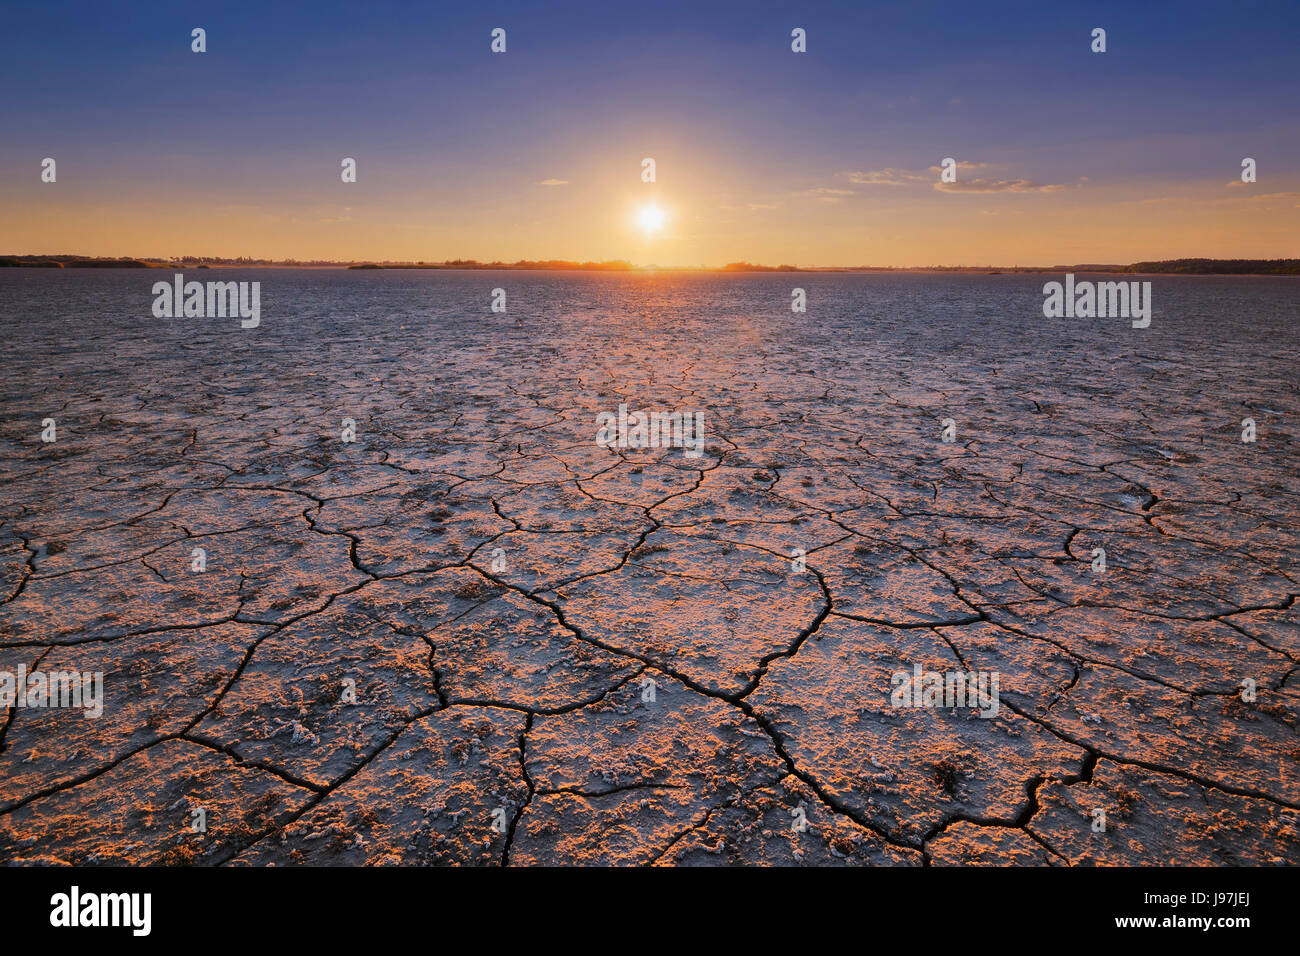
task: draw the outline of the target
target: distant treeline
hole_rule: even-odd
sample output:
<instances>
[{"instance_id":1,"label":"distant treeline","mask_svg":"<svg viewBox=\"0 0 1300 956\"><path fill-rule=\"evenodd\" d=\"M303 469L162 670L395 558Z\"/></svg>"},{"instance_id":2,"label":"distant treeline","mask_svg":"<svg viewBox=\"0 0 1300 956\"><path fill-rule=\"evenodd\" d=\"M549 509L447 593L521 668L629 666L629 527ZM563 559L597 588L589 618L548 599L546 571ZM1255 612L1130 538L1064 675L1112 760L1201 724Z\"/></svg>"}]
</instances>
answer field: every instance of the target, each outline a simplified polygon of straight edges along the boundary
<instances>
[{"instance_id":1,"label":"distant treeline","mask_svg":"<svg viewBox=\"0 0 1300 956\"><path fill-rule=\"evenodd\" d=\"M152 268L160 266L134 259L119 259L66 256L53 257L45 256L9 256L0 258L0 267L63 268Z\"/></svg>"},{"instance_id":2,"label":"distant treeline","mask_svg":"<svg viewBox=\"0 0 1300 956\"><path fill-rule=\"evenodd\" d=\"M397 263L393 262L350 264L349 269L451 269L472 270L476 269L491 270L570 270L593 271L627 271L635 268L631 263L621 260L598 262L582 262L562 260L521 260L511 263L498 261L484 262L468 259L460 259L440 262Z\"/></svg>"},{"instance_id":3,"label":"distant treeline","mask_svg":"<svg viewBox=\"0 0 1300 956\"><path fill-rule=\"evenodd\" d=\"M849 267L799 267L791 265L768 266L744 262L729 263L719 269L699 267L683 271L772 273L781 272L876 272L1030 273L1075 272L1150 273L1220 275L1300 275L1300 259L1257 260L1238 259L1224 260L1202 258L1144 262L1132 264L1086 264L1045 266L1007 266ZM560 260L504 262L481 262L474 260L452 260L438 263L369 263L348 265L352 269L450 269L624 271L638 268L625 261L595 262L579 262Z\"/></svg>"},{"instance_id":4,"label":"distant treeline","mask_svg":"<svg viewBox=\"0 0 1300 956\"><path fill-rule=\"evenodd\" d=\"M438 262L379 262L357 263L330 261L273 260L242 258L210 258L189 256L172 258L105 258L65 255L0 255L0 267L55 268L125 268L148 269L208 268L212 266L245 267L326 267L365 270L393 269L626 271L660 268L672 271L785 273L796 272L839 272L1039 273L1090 272L1207 275L1300 275L1300 259L1219 259L1195 258L1140 262L1129 265L1111 264L1086 264L1043 266L1028 266L826 267L768 266L742 262L729 263L721 268L637 267L624 260L603 261L531 260L481 262L477 260L461 259Z\"/></svg>"},{"instance_id":5,"label":"distant treeline","mask_svg":"<svg viewBox=\"0 0 1300 956\"><path fill-rule=\"evenodd\" d=\"M1122 271L1132 273L1209 274L1224 275L1300 275L1300 259L1255 260L1251 259L1177 259L1175 260L1140 262L1126 267Z\"/></svg>"},{"instance_id":6,"label":"distant treeline","mask_svg":"<svg viewBox=\"0 0 1300 956\"><path fill-rule=\"evenodd\" d=\"M736 262L727 264L719 271L732 272L795 272L802 271L798 267L784 264L776 267L751 264L747 262Z\"/></svg>"}]
</instances>

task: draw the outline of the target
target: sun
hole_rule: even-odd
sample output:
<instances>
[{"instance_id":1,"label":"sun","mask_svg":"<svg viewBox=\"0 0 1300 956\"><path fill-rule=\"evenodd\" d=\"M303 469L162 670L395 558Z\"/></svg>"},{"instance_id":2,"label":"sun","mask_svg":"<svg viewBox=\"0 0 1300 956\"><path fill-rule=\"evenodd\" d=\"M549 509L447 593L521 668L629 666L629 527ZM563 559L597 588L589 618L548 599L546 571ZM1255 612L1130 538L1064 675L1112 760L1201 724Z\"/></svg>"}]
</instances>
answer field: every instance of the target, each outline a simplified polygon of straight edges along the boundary
<instances>
[{"instance_id":1,"label":"sun","mask_svg":"<svg viewBox=\"0 0 1300 956\"><path fill-rule=\"evenodd\" d=\"M637 223L646 234L656 233L662 229L666 218L664 212L655 205L649 205L640 209L636 216Z\"/></svg>"}]
</instances>

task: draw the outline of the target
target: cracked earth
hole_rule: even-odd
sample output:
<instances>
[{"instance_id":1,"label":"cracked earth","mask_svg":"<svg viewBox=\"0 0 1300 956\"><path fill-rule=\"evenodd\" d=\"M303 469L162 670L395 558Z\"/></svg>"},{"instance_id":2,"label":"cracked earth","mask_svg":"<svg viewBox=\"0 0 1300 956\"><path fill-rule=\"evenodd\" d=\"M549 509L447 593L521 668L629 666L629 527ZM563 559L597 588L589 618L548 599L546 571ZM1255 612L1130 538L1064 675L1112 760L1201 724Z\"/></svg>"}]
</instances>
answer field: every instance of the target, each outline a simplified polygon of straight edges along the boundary
<instances>
[{"instance_id":1,"label":"cracked earth","mask_svg":"<svg viewBox=\"0 0 1300 956\"><path fill-rule=\"evenodd\" d=\"M1300 863L1300 630L1297 307L1293 281L1156 277L1154 323L1041 318L1041 277L581 275L247 271L210 277L262 280L262 325L149 317L151 274L1 275L0 670L103 672L104 713L11 707L0 713L0 862L131 864L1241 864ZM633 410L704 411L706 450L598 448L595 418L623 402ZM890 674L912 669L998 671L1000 712L890 706ZM788 312L793 284L809 289L809 313ZM508 288L509 313L487 311L494 286ZM1259 423L1256 444L1239 440L1244 417ZM41 442L43 418L57 420L57 441ZM356 420L356 442L340 440L343 418ZM939 440L943 418L955 420L956 441Z\"/></svg>"}]
</instances>

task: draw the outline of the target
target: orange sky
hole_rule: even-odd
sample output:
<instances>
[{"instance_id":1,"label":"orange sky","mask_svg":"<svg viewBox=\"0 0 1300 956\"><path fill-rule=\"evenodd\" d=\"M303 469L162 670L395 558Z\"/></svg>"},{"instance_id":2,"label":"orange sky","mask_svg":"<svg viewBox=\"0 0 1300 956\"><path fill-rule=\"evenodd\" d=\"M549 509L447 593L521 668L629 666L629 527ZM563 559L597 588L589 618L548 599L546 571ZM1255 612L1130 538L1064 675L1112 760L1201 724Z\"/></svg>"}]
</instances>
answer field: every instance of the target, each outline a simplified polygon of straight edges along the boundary
<instances>
[{"instance_id":1,"label":"orange sky","mask_svg":"<svg viewBox=\"0 0 1300 956\"><path fill-rule=\"evenodd\" d=\"M1047 265L1193 257L1300 258L1300 124L1295 123L1295 3L1249 17L1232 17L1212 3L1118 5L1104 12L1112 47L1102 55L1090 51L1092 23L1066 7L1027 3L1016 16L990 17L978 8L915 9L809 5L798 13L809 38L805 53L791 50L791 11L691 4L673 14L589 5L509 8L510 46L496 55L476 9L372 5L362 31L326 1L311 10L207 10L208 51L191 51L189 15L164 5L141 14L84 3L74 17L15 10L0 41L0 82L10 89L0 150L0 253L350 260L629 260L637 264L716 266L733 261L806 266ZM652 202L668 214L663 232L648 237L635 225L636 209ZM959 161L958 182L939 189L937 165L949 155ZM1242 158L1258 159L1258 182L1240 182ZM341 182L342 158L357 159L358 182ZM57 159L57 183L41 183L40 162ZM657 182L641 182L642 157L657 160Z\"/></svg>"},{"instance_id":2,"label":"orange sky","mask_svg":"<svg viewBox=\"0 0 1300 956\"><path fill-rule=\"evenodd\" d=\"M363 164L358 184L338 184L335 201L265 198L241 204L185 196L182 189L159 188L148 198L114 199L113 183L74 182L69 171L55 184L37 184L0 213L6 252L153 256L194 255L351 260L533 259L628 260L638 264L715 266L741 260L772 265L1041 265L1189 257L1270 258L1300 256L1300 193L1224 180L1133 186L1026 182L1013 171L959 170L957 188L937 189L937 171L857 170L815 179L797 189L765 189L760 181L746 188L736 176L684 164L652 185L640 183L636 160L621 181L613 167L553 176L502 190L412 196L367 186ZM651 204L667 216L662 231L649 235L637 225L637 212Z\"/></svg>"}]
</instances>

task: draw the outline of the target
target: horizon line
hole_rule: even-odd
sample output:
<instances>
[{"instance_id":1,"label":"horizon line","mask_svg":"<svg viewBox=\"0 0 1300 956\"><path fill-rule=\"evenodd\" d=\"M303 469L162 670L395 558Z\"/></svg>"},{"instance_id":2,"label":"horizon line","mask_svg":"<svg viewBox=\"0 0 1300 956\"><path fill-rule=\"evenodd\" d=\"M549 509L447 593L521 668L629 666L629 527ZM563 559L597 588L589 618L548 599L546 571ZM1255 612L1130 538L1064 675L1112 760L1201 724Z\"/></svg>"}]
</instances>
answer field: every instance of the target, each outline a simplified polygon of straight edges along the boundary
<instances>
[{"instance_id":1,"label":"horizon line","mask_svg":"<svg viewBox=\"0 0 1300 956\"><path fill-rule=\"evenodd\" d=\"M1247 274L1252 268L1267 267L1267 274L1300 275L1300 258L1237 258L1187 257L1104 263L1100 262L1044 265L1028 264L935 264L896 266L870 265L766 265L742 260L721 265L681 265L641 264L623 260L520 259L515 261L462 259L426 260L354 260L203 256L88 256L68 253L48 254L20 254L0 254L0 267L58 268L101 267L167 269L187 266L212 268L280 267L344 268L358 270L543 271L653 272L658 271L730 273L891 272L945 271L954 272L1058 272L1064 270L1087 272L1133 272L1142 267L1157 267L1154 271L1179 272L1213 271L1217 268L1232 267L1232 273Z\"/></svg>"}]
</instances>

